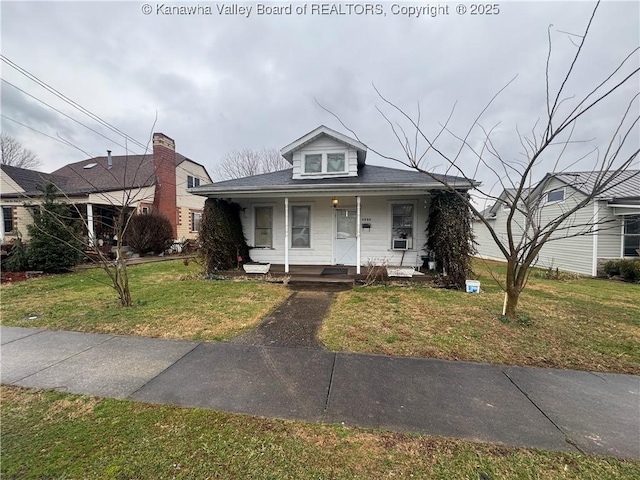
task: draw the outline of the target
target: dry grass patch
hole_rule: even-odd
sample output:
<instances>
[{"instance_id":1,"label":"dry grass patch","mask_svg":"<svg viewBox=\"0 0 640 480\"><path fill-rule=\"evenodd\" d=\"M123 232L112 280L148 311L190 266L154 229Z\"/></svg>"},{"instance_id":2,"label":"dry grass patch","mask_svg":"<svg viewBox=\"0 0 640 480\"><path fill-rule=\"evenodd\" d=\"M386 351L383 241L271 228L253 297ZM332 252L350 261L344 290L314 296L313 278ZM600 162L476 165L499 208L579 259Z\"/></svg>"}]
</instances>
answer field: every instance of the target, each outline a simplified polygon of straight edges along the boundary
<instances>
[{"instance_id":1,"label":"dry grass patch","mask_svg":"<svg viewBox=\"0 0 640 480\"><path fill-rule=\"evenodd\" d=\"M639 374L640 368L640 286L592 279L573 279L566 281L553 281L531 278L529 287L522 293L520 303L522 317L516 322L504 322L500 316L504 295L485 270L477 269L482 283L482 293L477 295L416 285L408 287L390 286L361 287L338 295L321 328L320 339L330 348L336 350L407 356L417 356L519 365L526 365Z\"/></svg>"},{"instance_id":2,"label":"dry grass patch","mask_svg":"<svg viewBox=\"0 0 640 480\"><path fill-rule=\"evenodd\" d=\"M178 260L128 267L134 305L129 308L118 307L115 291L106 283L106 275L101 270L93 269L70 274L53 276L2 286L2 325L23 326L89 332L199 340L217 340L229 338L254 326L289 295L288 289L281 285L253 282L207 281L198 275L198 266L194 263L187 265ZM40 317L29 321L23 320L34 313Z\"/></svg>"}]
</instances>

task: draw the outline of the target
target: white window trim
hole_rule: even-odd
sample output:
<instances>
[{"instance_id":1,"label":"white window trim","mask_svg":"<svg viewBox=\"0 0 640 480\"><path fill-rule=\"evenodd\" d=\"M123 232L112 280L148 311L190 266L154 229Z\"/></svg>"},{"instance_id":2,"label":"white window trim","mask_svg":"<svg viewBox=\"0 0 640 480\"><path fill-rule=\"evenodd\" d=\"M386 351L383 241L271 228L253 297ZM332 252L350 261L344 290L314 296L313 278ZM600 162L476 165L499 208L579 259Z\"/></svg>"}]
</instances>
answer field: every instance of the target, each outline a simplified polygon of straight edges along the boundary
<instances>
[{"instance_id":1,"label":"white window trim","mask_svg":"<svg viewBox=\"0 0 640 480\"><path fill-rule=\"evenodd\" d=\"M543 193L545 202L543 203L546 205L563 204L566 200L566 187L558 187L560 188L556 188L548 190ZM563 192L563 196L562 200L558 200L550 201L548 199L548 194L557 191L561 191Z\"/></svg>"},{"instance_id":2,"label":"white window trim","mask_svg":"<svg viewBox=\"0 0 640 480\"><path fill-rule=\"evenodd\" d=\"M388 250L393 252L402 251L393 249L393 239L396 238L393 231L393 207L396 205L413 205L413 233L411 239L411 248L407 249L407 251L416 251L420 249L417 246L417 231L416 229L418 224L417 213L418 209L417 207L418 201L415 199L408 199L406 200L388 200L388 207L389 216L388 225Z\"/></svg>"},{"instance_id":3,"label":"white window trim","mask_svg":"<svg viewBox=\"0 0 640 480\"><path fill-rule=\"evenodd\" d=\"M626 223L627 217L636 216L636 214L632 214L630 215L626 215L622 217L621 234L621 253L620 257L623 258L635 259L640 258L635 256L625 256L625 239L628 235L630 237L632 236L637 237L635 236L640 236L639 234L629 234L625 233L626 231Z\"/></svg>"},{"instance_id":4,"label":"white window trim","mask_svg":"<svg viewBox=\"0 0 640 480\"><path fill-rule=\"evenodd\" d=\"M200 179L198 176L191 174L187 174L187 180L186 178L187 188L194 188L200 186ZM192 185L193 186L189 187L189 180L190 176L192 179ZM197 181L197 186L196 184Z\"/></svg>"},{"instance_id":5,"label":"white window trim","mask_svg":"<svg viewBox=\"0 0 640 480\"><path fill-rule=\"evenodd\" d=\"M341 151L334 151L328 152L321 150L315 151L311 150L301 153L301 176L307 176L311 177L318 176L342 176L349 171L349 159L347 150ZM341 171L336 171L328 172L328 155L341 154L344 156L344 169ZM321 172L306 172L306 155L321 155Z\"/></svg>"},{"instance_id":6,"label":"white window trim","mask_svg":"<svg viewBox=\"0 0 640 480\"><path fill-rule=\"evenodd\" d=\"M290 217L289 226L289 243L288 248L292 250L300 251L309 250L313 250L314 244L314 225L315 221L314 214L314 204L311 202L289 202L289 219ZM293 212L292 214L293 207L309 207L309 247L297 247L293 246Z\"/></svg>"},{"instance_id":7,"label":"white window trim","mask_svg":"<svg viewBox=\"0 0 640 480\"><path fill-rule=\"evenodd\" d=\"M252 225L251 231L252 239L251 243L254 248L262 250L276 250L275 239L275 223L276 203L256 203L250 205L252 216L251 227ZM256 225L256 208L264 208L268 207L272 209L272 226L271 228L272 232L271 247L256 246L256 237L255 233Z\"/></svg>"},{"instance_id":8,"label":"white window trim","mask_svg":"<svg viewBox=\"0 0 640 480\"><path fill-rule=\"evenodd\" d=\"M190 229L190 233L199 233L199 227L196 231L195 226L195 219L194 215L200 215L200 224L202 220L203 211L191 211L190 214L190 220L191 224Z\"/></svg>"}]
</instances>

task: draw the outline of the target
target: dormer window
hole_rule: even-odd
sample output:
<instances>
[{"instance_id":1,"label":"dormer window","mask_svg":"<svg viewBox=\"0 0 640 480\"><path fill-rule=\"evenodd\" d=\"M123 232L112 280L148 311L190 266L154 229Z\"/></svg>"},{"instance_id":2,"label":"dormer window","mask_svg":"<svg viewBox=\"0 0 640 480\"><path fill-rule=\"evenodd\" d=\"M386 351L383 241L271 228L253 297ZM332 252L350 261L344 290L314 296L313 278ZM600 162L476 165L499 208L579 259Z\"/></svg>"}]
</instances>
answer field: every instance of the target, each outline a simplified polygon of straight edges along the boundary
<instances>
[{"instance_id":1,"label":"dormer window","mask_svg":"<svg viewBox=\"0 0 640 480\"><path fill-rule=\"evenodd\" d=\"M342 173L346 172L346 168L345 153L326 153L328 154L313 153L313 154L304 154L304 174L311 174L336 173Z\"/></svg>"},{"instance_id":2,"label":"dormer window","mask_svg":"<svg viewBox=\"0 0 640 480\"><path fill-rule=\"evenodd\" d=\"M306 154L305 157L305 170L304 168L305 173L322 173L322 154Z\"/></svg>"},{"instance_id":3,"label":"dormer window","mask_svg":"<svg viewBox=\"0 0 640 480\"><path fill-rule=\"evenodd\" d=\"M335 153L333 154L327 154L327 172L345 172L345 157L344 153Z\"/></svg>"}]
</instances>

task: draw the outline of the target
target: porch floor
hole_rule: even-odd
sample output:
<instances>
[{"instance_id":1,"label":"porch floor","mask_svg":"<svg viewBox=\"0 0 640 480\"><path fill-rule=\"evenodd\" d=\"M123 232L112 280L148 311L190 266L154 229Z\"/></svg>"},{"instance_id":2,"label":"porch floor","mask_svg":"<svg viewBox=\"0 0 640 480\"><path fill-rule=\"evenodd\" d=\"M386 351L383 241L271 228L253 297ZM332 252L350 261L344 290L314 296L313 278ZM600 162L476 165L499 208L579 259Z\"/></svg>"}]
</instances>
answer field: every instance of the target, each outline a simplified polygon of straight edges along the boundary
<instances>
[{"instance_id":1,"label":"porch floor","mask_svg":"<svg viewBox=\"0 0 640 480\"><path fill-rule=\"evenodd\" d=\"M284 264L271 264L269 274L275 277L281 277L287 275L290 277L289 284L313 283L354 284L359 280L364 280L367 276L368 272L368 268L364 266L361 267L361 273L357 275L355 266L331 265L290 265L289 269L289 273L285 274ZM412 278L394 278L394 280L403 280L422 283L431 279L431 275L416 272ZM321 274L325 268L347 268L347 274L327 275ZM224 273L234 276L260 277L264 274L248 274L241 270L226 272Z\"/></svg>"}]
</instances>

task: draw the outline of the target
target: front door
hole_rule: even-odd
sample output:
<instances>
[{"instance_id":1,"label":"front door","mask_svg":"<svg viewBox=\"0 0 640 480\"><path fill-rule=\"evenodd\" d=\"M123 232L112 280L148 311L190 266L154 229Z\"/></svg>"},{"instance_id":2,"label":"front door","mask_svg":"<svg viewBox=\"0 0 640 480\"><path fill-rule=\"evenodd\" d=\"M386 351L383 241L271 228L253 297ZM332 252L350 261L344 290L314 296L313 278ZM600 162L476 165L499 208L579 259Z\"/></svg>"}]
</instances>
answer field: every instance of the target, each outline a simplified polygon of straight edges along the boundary
<instances>
[{"instance_id":1,"label":"front door","mask_svg":"<svg viewBox=\"0 0 640 480\"><path fill-rule=\"evenodd\" d=\"M335 256L334 263L338 265L356 265L357 257L357 218L355 209L335 209L336 220L335 223L336 228L335 235Z\"/></svg>"}]
</instances>

